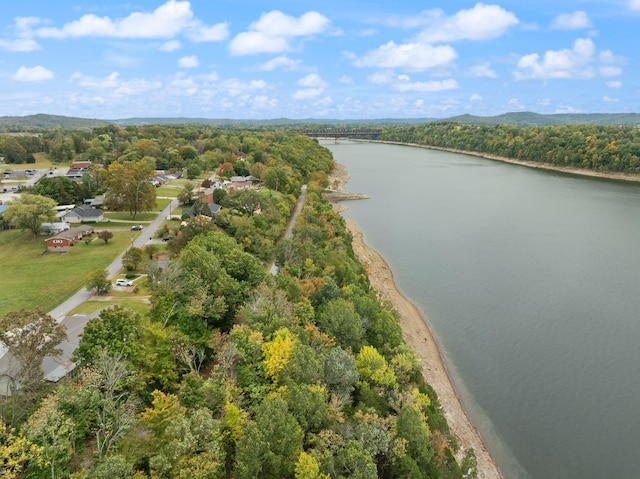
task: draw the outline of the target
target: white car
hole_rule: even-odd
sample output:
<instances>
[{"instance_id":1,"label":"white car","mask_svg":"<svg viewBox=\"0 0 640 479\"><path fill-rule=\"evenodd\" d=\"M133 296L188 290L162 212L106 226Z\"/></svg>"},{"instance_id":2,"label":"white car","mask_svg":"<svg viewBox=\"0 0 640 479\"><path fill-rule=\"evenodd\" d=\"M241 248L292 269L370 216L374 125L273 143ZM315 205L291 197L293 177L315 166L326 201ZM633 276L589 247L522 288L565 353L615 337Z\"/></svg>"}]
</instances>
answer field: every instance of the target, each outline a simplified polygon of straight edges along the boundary
<instances>
[{"instance_id":1,"label":"white car","mask_svg":"<svg viewBox=\"0 0 640 479\"><path fill-rule=\"evenodd\" d=\"M117 279L115 283L116 286L124 286L128 287L133 286L133 282L129 280L123 279Z\"/></svg>"}]
</instances>

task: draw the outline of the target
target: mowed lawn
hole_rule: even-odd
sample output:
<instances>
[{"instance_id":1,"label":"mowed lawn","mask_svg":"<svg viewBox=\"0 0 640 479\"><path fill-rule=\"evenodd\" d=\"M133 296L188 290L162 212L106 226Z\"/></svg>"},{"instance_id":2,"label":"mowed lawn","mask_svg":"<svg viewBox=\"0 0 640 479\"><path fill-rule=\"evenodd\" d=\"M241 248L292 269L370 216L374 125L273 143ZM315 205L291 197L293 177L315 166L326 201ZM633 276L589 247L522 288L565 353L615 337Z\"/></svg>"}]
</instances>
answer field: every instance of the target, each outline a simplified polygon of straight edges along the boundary
<instances>
[{"instance_id":1,"label":"mowed lawn","mask_svg":"<svg viewBox=\"0 0 640 479\"><path fill-rule=\"evenodd\" d=\"M114 236L107 244L93 236L93 241L88 245L81 241L69 248L67 254L53 253L41 254L46 248L45 237L41 236L34 240L30 233L17 230L0 231L0 317L11 311L39 307L45 311L50 311L69 297L86 284L89 275L96 270L104 269L122 252L130 245L131 237L130 232L114 232Z\"/></svg>"}]
</instances>

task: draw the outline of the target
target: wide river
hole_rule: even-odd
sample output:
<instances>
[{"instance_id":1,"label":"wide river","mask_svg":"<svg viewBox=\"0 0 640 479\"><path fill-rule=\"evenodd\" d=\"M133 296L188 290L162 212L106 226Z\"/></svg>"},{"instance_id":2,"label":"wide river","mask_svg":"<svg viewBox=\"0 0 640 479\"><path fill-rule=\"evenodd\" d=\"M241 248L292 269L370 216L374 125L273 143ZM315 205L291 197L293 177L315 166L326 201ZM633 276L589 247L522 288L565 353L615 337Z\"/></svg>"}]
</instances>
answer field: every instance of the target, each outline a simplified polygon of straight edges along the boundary
<instances>
[{"instance_id":1,"label":"wide river","mask_svg":"<svg viewBox=\"0 0 640 479\"><path fill-rule=\"evenodd\" d=\"M345 217L353 219L364 234L365 242L386 257L401 291L418 306L439 341L449 372L468 412L506 478L561 479L640 478L640 284L640 185L560 174L463 155L405 146L347 142L339 144L323 143L352 176L346 189L371 196L368 200L345 202Z\"/></svg>"}]
</instances>

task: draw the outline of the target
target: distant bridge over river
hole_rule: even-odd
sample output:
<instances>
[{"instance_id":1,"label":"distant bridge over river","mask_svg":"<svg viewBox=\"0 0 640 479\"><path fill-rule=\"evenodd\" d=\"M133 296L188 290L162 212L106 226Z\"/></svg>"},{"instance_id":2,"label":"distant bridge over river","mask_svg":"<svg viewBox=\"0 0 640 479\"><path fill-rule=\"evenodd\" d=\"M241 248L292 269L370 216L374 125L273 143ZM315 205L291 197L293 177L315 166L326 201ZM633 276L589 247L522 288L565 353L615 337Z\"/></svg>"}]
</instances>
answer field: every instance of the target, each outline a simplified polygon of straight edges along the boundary
<instances>
[{"instance_id":1,"label":"distant bridge over river","mask_svg":"<svg viewBox=\"0 0 640 479\"><path fill-rule=\"evenodd\" d=\"M298 130L298 133L315 138L338 139L346 138L361 139L375 139L382 134L382 130L370 129L348 128L350 129L328 128L320 128L318 129L314 129Z\"/></svg>"}]
</instances>

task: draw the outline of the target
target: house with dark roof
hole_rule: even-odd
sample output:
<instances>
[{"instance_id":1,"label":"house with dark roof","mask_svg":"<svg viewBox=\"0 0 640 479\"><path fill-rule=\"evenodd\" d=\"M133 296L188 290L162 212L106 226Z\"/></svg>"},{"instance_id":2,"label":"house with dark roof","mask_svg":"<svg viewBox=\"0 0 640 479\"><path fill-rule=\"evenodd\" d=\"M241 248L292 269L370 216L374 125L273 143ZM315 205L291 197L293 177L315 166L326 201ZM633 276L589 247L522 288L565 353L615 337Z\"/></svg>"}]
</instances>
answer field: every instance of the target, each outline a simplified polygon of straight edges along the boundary
<instances>
[{"instance_id":1,"label":"house with dark roof","mask_svg":"<svg viewBox=\"0 0 640 479\"><path fill-rule=\"evenodd\" d=\"M47 249L50 252L59 252L66 251L68 247L72 246L83 238L91 235L94 231L93 227L85 226L79 226L68 229L46 239Z\"/></svg>"},{"instance_id":2,"label":"house with dark roof","mask_svg":"<svg viewBox=\"0 0 640 479\"><path fill-rule=\"evenodd\" d=\"M60 217L60 219L69 223L98 222L103 221L104 217L103 214L103 210L86 205L82 205L64 213Z\"/></svg>"},{"instance_id":3,"label":"house with dark roof","mask_svg":"<svg viewBox=\"0 0 640 479\"><path fill-rule=\"evenodd\" d=\"M211 213L211 217L213 218L219 214L222 207L219 205L215 203L207 203L207 205Z\"/></svg>"}]
</instances>

